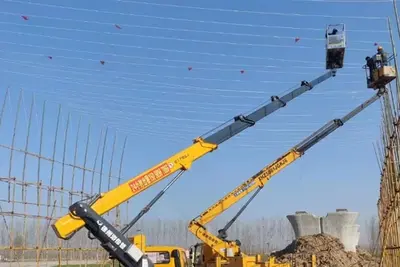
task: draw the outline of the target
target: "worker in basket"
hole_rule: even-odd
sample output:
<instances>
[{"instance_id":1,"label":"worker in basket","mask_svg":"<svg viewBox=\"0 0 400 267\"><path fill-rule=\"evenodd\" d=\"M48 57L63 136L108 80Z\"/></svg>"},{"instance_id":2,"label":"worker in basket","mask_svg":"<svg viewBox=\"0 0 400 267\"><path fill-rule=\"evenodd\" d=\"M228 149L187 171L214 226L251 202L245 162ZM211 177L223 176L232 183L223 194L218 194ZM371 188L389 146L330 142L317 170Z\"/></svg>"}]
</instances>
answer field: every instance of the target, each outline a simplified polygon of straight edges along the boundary
<instances>
[{"instance_id":1,"label":"worker in basket","mask_svg":"<svg viewBox=\"0 0 400 267\"><path fill-rule=\"evenodd\" d=\"M369 88L378 89L383 86L389 83L396 78L396 70L389 64L389 60L388 53L385 52L382 46L379 46L375 55L371 57L366 57L366 66L369 70L367 80Z\"/></svg>"},{"instance_id":2,"label":"worker in basket","mask_svg":"<svg viewBox=\"0 0 400 267\"><path fill-rule=\"evenodd\" d=\"M325 33L326 43L327 48L326 55L326 67L327 69L331 69L342 68L343 66L343 61L345 49L345 45L344 40L345 42L344 32L340 32L336 27L331 30L328 29Z\"/></svg>"},{"instance_id":3,"label":"worker in basket","mask_svg":"<svg viewBox=\"0 0 400 267\"><path fill-rule=\"evenodd\" d=\"M387 53L384 51L382 46L379 46L377 49L377 55L379 55L381 59L381 61L383 66L387 66L388 64L388 60Z\"/></svg>"},{"instance_id":4,"label":"worker in basket","mask_svg":"<svg viewBox=\"0 0 400 267\"><path fill-rule=\"evenodd\" d=\"M374 77L373 73L376 68L376 63L374 59L375 58L372 58L368 56L368 57L365 58L366 62L367 62L366 64L369 70L369 77L368 82L371 83L374 81Z\"/></svg>"},{"instance_id":5,"label":"worker in basket","mask_svg":"<svg viewBox=\"0 0 400 267\"><path fill-rule=\"evenodd\" d=\"M334 28L331 33L326 34L328 33L325 33L325 38L327 38L328 34L329 36L332 35L336 35L338 32L339 31L335 28Z\"/></svg>"}]
</instances>

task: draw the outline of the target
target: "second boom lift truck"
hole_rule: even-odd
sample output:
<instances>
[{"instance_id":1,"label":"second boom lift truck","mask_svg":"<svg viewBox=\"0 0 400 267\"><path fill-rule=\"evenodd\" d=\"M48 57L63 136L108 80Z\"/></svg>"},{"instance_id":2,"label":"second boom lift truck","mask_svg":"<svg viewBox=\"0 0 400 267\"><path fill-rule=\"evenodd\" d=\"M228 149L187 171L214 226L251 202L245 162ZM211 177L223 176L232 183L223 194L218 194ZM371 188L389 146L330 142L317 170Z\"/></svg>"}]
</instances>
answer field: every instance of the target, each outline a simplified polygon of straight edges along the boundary
<instances>
[{"instance_id":1,"label":"second boom lift truck","mask_svg":"<svg viewBox=\"0 0 400 267\"><path fill-rule=\"evenodd\" d=\"M303 155L304 153L344 124L377 100L387 92L386 86L397 77L395 68L389 65L388 62L383 63L380 57L375 57L374 66L364 65L367 70L367 87L378 91L375 95L341 118L332 120L291 149L272 163L244 182L230 192L197 217L191 221L188 227L190 232L203 242L191 246L190 253L190 261L193 267L266 267L288 267L293 266L289 263L276 263L273 256L266 262L261 261L261 255L247 255L240 250L241 244L239 240L228 240L227 231L271 178ZM235 215L216 235L208 231L205 226L229 208L254 191L255 191ZM372 67L371 73L374 77L374 84L371 83L369 72ZM316 258L312 256L312 266L316 266Z\"/></svg>"}]
</instances>

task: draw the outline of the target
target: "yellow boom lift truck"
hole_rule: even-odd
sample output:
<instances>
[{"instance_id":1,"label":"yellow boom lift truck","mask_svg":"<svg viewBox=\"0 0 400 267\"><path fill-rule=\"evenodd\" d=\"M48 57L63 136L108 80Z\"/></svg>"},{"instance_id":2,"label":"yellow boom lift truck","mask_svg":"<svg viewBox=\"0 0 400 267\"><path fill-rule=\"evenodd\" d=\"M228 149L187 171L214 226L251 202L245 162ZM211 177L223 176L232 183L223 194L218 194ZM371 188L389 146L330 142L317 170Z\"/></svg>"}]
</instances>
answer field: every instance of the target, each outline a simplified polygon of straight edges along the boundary
<instances>
[{"instance_id":1,"label":"yellow boom lift truck","mask_svg":"<svg viewBox=\"0 0 400 267\"><path fill-rule=\"evenodd\" d=\"M254 267L269 266L290 267L290 263L282 264L276 263L273 256L266 262L261 261L261 255L249 256L242 252L240 248L241 244L239 240L232 241L227 239L227 231L261 190L270 178L285 168L303 155L304 153L344 124L377 100L386 93L386 85L396 78L396 72L395 68L386 64L384 67L380 62L376 62L376 71L378 74L375 81L376 86L370 86L368 81L368 87L378 91L375 95L360 105L343 117L339 119L334 119L326 124L280 157L234 189L218 201L197 217L191 221L188 228L202 242L191 247L190 252L190 261L193 267ZM254 190L255 191L229 222L215 235L206 230L205 225L210 222ZM316 257L311 257L312 266L316 266Z\"/></svg>"},{"instance_id":2,"label":"yellow boom lift truck","mask_svg":"<svg viewBox=\"0 0 400 267\"><path fill-rule=\"evenodd\" d=\"M96 195L89 199L78 201L69 207L69 213L56 221L52 227L58 237L65 240L69 239L80 229L84 227L88 230L90 238L99 240L102 247L109 253L111 258L117 259L125 267L151 267L155 264L145 255L151 248L134 238L132 243L125 235L130 228L148 211L179 178L186 170L190 169L193 162L218 148L220 144L250 127L254 126L257 122L283 107L289 102L328 79L336 75L336 68L329 68L329 71L310 82L302 81L299 87L280 97L271 95L271 102L263 105L248 115L239 115L217 128L194 140L193 144L151 168L130 179L124 183L107 192ZM103 218L100 216L122 203L144 191L167 177L176 173L173 178L140 212L137 216L122 229L118 230ZM179 247L172 247L170 258L174 258L175 267L183 267L183 262Z\"/></svg>"},{"instance_id":3,"label":"yellow boom lift truck","mask_svg":"<svg viewBox=\"0 0 400 267\"><path fill-rule=\"evenodd\" d=\"M261 262L261 255L249 256L240 251L241 244L239 240L232 241L227 239L227 231L269 180L273 176L285 168L299 158L309 149L340 127L346 122L380 98L386 92L385 88L380 88L375 96L369 99L342 118L333 120L328 123L266 167L227 194L196 218L191 221L188 228L195 236L203 242L192 246L190 253L190 257L193 267L218 267L225 266L229 267L272 266L290 267L289 263L288 265L275 264L273 257L267 262ZM219 230L217 236L209 232L204 226L233 205L249 194L255 190L253 194L228 223L223 228Z\"/></svg>"}]
</instances>

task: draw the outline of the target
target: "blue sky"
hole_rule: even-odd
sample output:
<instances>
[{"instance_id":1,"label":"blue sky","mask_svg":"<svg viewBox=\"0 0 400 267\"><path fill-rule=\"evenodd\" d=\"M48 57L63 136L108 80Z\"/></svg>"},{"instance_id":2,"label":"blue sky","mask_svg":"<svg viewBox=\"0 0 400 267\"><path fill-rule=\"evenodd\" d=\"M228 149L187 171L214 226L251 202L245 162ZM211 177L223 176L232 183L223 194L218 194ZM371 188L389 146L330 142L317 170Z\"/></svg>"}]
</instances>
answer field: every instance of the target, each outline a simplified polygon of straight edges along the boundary
<instances>
[{"instance_id":1,"label":"blue sky","mask_svg":"<svg viewBox=\"0 0 400 267\"><path fill-rule=\"evenodd\" d=\"M345 114L373 94L365 86L364 58L375 52L375 42L388 47L389 36L385 19L376 17L393 16L391 2L371 3L338 3L306 1L208 1L195 2L169 1L99 1L95 7L92 2L69 1L62 4L44 0L31 1L1 0L0 23L0 87L3 92L10 87L14 112L19 89L23 88L27 97L26 106L29 111L29 94L36 93L38 115L43 99L53 103L46 114L49 118L43 152L51 157L57 108L56 103L62 103L64 123L71 110L71 126L76 130L79 115L85 116L82 125L92 124L94 132L98 133L103 125L111 126L109 140L118 130L117 159L120 155L124 136L128 137L122 174L125 179L141 172L190 144L191 140L238 114L248 111L270 98L298 85L301 80L312 80L325 72L324 30L327 24L346 23L348 43L344 67L337 75L291 103L239 136L221 145L218 150L195 163L192 168L165 196L147 216L166 218L193 218L218 199L330 120ZM380 108L376 103L308 152L305 156L273 178L244 214L245 218L281 217L299 210L306 210L321 216L340 207L361 212L362 219L375 214L379 190L379 171L372 144L379 138ZM131 216L166 184L166 180L132 200ZM11 117L1 125L2 144L10 144L13 121ZM74 141L68 141L66 160L72 163ZM92 148L89 161L93 163L98 134L91 136ZM104 163L109 161L113 141L109 141ZM37 143L40 116L33 131ZM38 152L38 144L32 140L29 150ZM20 131L19 148L24 146L24 133ZM85 136L83 132L79 145L83 148ZM69 180L72 172L66 171L64 179ZM232 208L225 216L233 214L236 208ZM22 20L21 15L29 16L29 20ZM14 165L15 173L22 168ZM30 179L37 179L33 171ZM78 161L83 162L82 151ZM62 161L62 152L56 155ZM59 142L61 152L64 143Z\"/></svg>"}]
</instances>

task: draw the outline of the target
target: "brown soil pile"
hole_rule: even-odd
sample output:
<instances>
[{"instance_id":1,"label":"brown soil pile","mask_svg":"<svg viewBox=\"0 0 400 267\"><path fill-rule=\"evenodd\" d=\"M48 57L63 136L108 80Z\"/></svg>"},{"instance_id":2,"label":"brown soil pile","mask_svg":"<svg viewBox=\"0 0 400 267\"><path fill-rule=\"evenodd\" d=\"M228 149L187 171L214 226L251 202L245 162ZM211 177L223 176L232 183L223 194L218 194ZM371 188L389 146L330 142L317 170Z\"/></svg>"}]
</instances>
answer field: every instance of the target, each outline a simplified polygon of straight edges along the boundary
<instances>
[{"instance_id":1,"label":"brown soil pile","mask_svg":"<svg viewBox=\"0 0 400 267\"><path fill-rule=\"evenodd\" d=\"M272 253L272 256L276 256L276 261L280 263L291 263L295 266L311 266L311 256L314 254L317 258L317 267L375 267L379 266L377 260L366 251L348 252L344 251L344 247L340 240L331 236L323 234L319 234L317 235L302 237L294 241L283 250Z\"/></svg>"}]
</instances>

